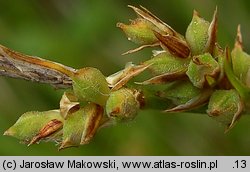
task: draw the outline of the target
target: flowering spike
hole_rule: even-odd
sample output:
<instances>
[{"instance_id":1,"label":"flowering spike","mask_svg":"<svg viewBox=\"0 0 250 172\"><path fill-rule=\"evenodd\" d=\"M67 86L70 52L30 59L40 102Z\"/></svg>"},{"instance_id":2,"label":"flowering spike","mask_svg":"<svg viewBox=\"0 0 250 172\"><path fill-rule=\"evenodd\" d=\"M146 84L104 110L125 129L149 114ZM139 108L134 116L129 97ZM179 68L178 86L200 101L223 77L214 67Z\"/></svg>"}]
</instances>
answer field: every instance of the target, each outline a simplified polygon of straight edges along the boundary
<instances>
[{"instance_id":1,"label":"flowering spike","mask_svg":"<svg viewBox=\"0 0 250 172\"><path fill-rule=\"evenodd\" d=\"M225 126L227 131L232 128L242 115L250 112L250 55L243 51L242 37L239 24L237 31L237 35L232 53L227 46L224 51L216 41L218 20L216 7L211 23L200 17L198 12L194 11L192 20L186 31L185 38L145 8L129 6L138 16L127 25L119 22L117 26L122 29L130 40L141 46L124 53L127 54L136 52L145 48L157 46L158 50L153 50L153 57L138 64L127 63L124 69L116 73L106 77L96 68L88 67L77 70L57 63L19 53L0 45L0 75L47 83L58 88L69 88L62 97L60 103L60 110L40 112L28 112L21 116L14 125L3 134L15 137L30 145L43 140L60 142L60 149L89 143L99 129L105 126L133 120L140 109L146 109L167 110L163 112L178 112L205 113ZM133 81L138 78L144 82Z\"/></svg>"}]
</instances>

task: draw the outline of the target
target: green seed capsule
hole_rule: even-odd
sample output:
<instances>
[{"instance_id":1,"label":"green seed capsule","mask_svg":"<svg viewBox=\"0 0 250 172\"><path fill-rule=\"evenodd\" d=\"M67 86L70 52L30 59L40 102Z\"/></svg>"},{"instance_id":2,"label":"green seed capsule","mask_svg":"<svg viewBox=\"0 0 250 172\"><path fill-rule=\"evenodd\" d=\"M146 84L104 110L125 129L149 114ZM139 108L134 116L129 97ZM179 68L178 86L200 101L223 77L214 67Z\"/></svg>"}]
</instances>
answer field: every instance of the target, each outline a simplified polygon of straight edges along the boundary
<instances>
[{"instance_id":1,"label":"green seed capsule","mask_svg":"<svg viewBox=\"0 0 250 172\"><path fill-rule=\"evenodd\" d=\"M78 110L78 111L71 114L68 117L64 124L63 129L63 140L61 145L60 148L61 149L68 147L75 146L79 146L80 144L82 134L84 129L85 123L85 118L84 109L82 108Z\"/></svg>"},{"instance_id":2,"label":"green seed capsule","mask_svg":"<svg viewBox=\"0 0 250 172\"><path fill-rule=\"evenodd\" d=\"M195 97L201 93L201 90L194 86L193 85L190 81L185 80L179 81L175 82L166 89L161 95L171 100L176 105L184 104Z\"/></svg>"},{"instance_id":3,"label":"green seed capsule","mask_svg":"<svg viewBox=\"0 0 250 172\"><path fill-rule=\"evenodd\" d=\"M110 90L107 82L104 75L97 69L95 68L87 67L77 71L73 77L72 75L73 85L73 89L76 96L81 100L91 102L98 104L102 106L105 105L106 102L110 93Z\"/></svg>"},{"instance_id":4,"label":"green seed capsule","mask_svg":"<svg viewBox=\"0 0 250 172\"><path fill-rule=\"evenodd\" d=\"M205 52L204 51L205 47L208 40L208 31L210 23L199 16L199 14L195 11L194 11L192 20L187 29L186 34L186 40L191 50L192 55L198 55Z\"/></svg>"},{"instance_id":5,"label":"green seed capsule","mask_svg":"<svg viewBox=\"0 0 250 172\"><path fill-rule=\"evenodd\" d=\"M126 25L122 23L117 23L117 27L121 28L125 33L127 35L128 39L135 43L140 44L141 46L135 49L129 51L123 54L128 54L136 52L143 49L147 47L152 47L160 45L165 49L169 50L172 54L178 55L181 57L188 57L188 56L190 52L189 48L183 36L174 30L168 25L162 21L145 8L141 6L139 8L132 6L128 6L134 10L138 17L137 19L132 21L130 25Z\"/></svg>"},{"instance_id":6,"label":"green seed capsule","mask_svg":"<svg viewBox=\"0 0 250 172\"><path fill-rule=\"evenodd\" d=\"M65 121L64 120L60 114L60 111L58 110L50 110L52 111L38 112L27 112L20 117L15 124L6 131L5 131L4 135L7 135L12 136L18 139L22 142L26 143L30 143L33 138L38 135L41 129L46 125L52 121L55 120L63 123Z\"/></svg>"},{"instance_id":7,"label":"green seed capsule","mask_svg":"<svg viewBox=\"0 0 250 172\"><path fill-rule=\"evenodd\" d=\"M246 86L250 87L249 77L250 73L249 68L250 70L250 63L249 58L250 60L250 55L246 53L245 52L241 50L243 49L236 48L232 51L232 65L234 74L235 74L242 83L248 85Z\"/></svg>"},{"instance_id":8,"label":"green seed capsule","mask_svg":"<svg viewBox=\"0 0 250 172\"><path fill-rule=\"evenodd\" d=\"M230 82L231 85L236 89L240 96L244 101L244 105L248 110L250 107L250 88L245 84L239 80L237 76L236 77L232 67L232 58L229 52L229 50L227 47L225 50L225 58L226 56L224 63L224 67L225 73L227 77Z\"/></svg>"},{"instance_id":9,"label":"green seed capsule","mask_svg":"<svg viewBox=\"0 0 250 172\"><path fill-rule=\"evenodd\" d=\"M155 29L159 30L152 24L144 19L138 18L137 19L132 21L130 25L126 25L122 23L118 23L117 26L118 27L122 29L127 36L129 40L137 44L143 45L146 44L152 44L157 42L158 41L154 34L152 30Z\"/></svg>"},{"instance_id":10,"label":"green seed capsule","mask_svg":"<svg viewBox=\"0 0 250 172\"><path fill-rule=\"evenodd\" d=\"M233 71L236 76L242 83L248 87L250 87L250 55L243 51L242 42L242 38L241 34L240 27L239 25L238 28L237 36L234 48L231 53L232 63L232 65Z\"/></svg>"},{"instance_id":11,"label":"green seed capsule","mask_svg":"<svg viewBox=\"0 0 250 172\"><path fill-rule=\"evenodd\" d=\"M204 86L208 86L213 87L216 83L216 79L218 76L220 71L220 67L218 63L209 53L204 53L206 54L195 56L194 56L188 67L188 71L186 73L193 85L199 88L203 88Z\"/></svg>"},{"instance_id":12,"label":"green seed capsule","mask_svg":"<svg viewBox=\"0 0 250 172\"><path fill-rule=\"evenodd\" d=\"M139 97L139 93L138 91L126 88L122 88L118 90L111 93L106 105L106 112L108 116L109 117L114 119L118 121L126 121L133 120L137 114L138 110L139 110L140 104L137 99L138 95Z\"/></svg>"},{"instance_id":13,"label":"green seed capsule","mask_svg":"<svg viewBox=\"0 0 250 172\"><path fill-rule=\"evenodd\" d=\"M226 126L226 131L227 131L232 128L237 120L239 120L241 113L243 109L243 104L241 99L237 91L235 90L216 90L212 95L209 101L208 108L207 112L209 116Z\"/></svg>"},{"instance_id":14,"label":"green seed capsule","mask_svg":"<svg viewBox=\"0 0 250 172\"><path fill-rule=\"evenodd\" d=\"M91 103L81 108L77 111L69 115L67 119L65 121L63 128L63 140L61 145L59 149L61 149L74 146L78 146L81 144L86 144L89 142L96 132L98 128L103 115L103 108L93 103Z\"/></svg>"},{"instance_id":15,"label":"green seed capsule","mask_svg":"<svg viewBox=\"0 0 250 172\"><path fill-rule=\"evenodd\" d=\"M148 68L152 73L154 75L160 75L166 73L174 73L182 71L186 71L189 63L190 59L186 59L177 57L173 55L168 52L161 52L156 55L151 59L143 63L146 64L151 64Z\"/></svg>"}]
</instances>

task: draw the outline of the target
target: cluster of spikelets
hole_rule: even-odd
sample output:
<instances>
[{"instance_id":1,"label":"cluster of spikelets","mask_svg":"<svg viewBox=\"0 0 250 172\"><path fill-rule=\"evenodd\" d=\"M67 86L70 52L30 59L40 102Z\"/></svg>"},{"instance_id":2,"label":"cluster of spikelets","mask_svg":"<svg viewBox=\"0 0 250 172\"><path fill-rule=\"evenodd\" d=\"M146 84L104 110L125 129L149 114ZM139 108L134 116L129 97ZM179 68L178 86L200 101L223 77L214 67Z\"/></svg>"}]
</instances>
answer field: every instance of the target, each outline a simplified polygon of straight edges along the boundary
<instances>
[{"instance_id":1,"label":"cluster of spikelets","mask_svg":"<svg viewBox=\"0 0 250 172\"><path fill-rule=\"evenodd\" d=\"M60 149L64 148L88 143L101 127L110 125L115 123L133 120L140 109L151 108L166 112L195 112L207 114L224 125L227 131L233 127L242 114L246 113L249 109L250 91L250 66L249 55L242 50L242 39L239 27L234 49L230 53L228 48L221 49L216 40L217 26L217 11L216 9L211 22L205 20L195 11L191 22L187 28L185 36L180 34L159 19L146 9L142 7L138 8L130 6L135 12L139 16L128 25L118 23L117 26L123 30L127 36L129 40L140 45L140 47L129 51L126 54L135 52L147 47L157 47L158 50L153 51L153 57L139 65L135 65L130 62L126 65L124 69L106 78L98 69L87 67L79 70L71 76L73 88L64 93L60 102L60 109L43 112L28 112L21 116L17 122L5 132L5 135L11 135L30 145L39 142L40 140L55 141L60 144ZM131 81L135 77L137 82Z\"/></svg>"}]
</instances>

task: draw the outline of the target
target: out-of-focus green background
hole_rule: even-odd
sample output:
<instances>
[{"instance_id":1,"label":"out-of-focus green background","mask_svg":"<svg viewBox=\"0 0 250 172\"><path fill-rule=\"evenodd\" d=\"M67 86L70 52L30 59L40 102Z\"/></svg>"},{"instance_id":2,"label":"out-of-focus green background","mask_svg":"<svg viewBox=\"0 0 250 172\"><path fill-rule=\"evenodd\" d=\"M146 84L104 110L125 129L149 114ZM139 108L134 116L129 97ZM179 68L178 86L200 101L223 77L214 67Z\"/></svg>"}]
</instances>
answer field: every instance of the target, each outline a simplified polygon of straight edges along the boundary
<instances>
[{"instance_id":1,"label":"out-of-focus green background","mask_svg":"<svg viewBox=\"0 0 250 172\"><path fill-rule=\"evenodd\" d=\"M126 1L108 0L104 1L58 0L5 1L0 0L0 43L15 50L28 54L38 56L77 68L88 66L97 67L106 75L113 73L122 68L127 61L139 62L151 56L150 49L127 56L120 56L123 52L137 46L127 40L125 36L115 25L119 21L128 23L129 19L135 18L133 11L127 7L128 3L136 6L143 5L183 35L191 19L193 10L196 9L205 18L210 21L214 10L217 4L219 15L219 24L218 39L222 46L233 46L237 25L241 23L245 50L250 51L250 35L248 31L250 27L250 3L246 0L217 0L180 0L166 1L162 0L146 1ZM186 115L182 114L168 115L153 111L144 111L139 113L138 117L131 123L114 126L100 130L89 145L58 151L53 143L44 143L27 147L14 138L0 135L0 151L0 155L250 155L250 116L244 116L235 127L228 134L224 134L221 126L205 115ZM16 121L21 114L27 111L37 110L42 111L58 108L62 90L54 90L51 86L19 80L0 77L0 134L1 134Z\"/></svg>"}]
</instances>

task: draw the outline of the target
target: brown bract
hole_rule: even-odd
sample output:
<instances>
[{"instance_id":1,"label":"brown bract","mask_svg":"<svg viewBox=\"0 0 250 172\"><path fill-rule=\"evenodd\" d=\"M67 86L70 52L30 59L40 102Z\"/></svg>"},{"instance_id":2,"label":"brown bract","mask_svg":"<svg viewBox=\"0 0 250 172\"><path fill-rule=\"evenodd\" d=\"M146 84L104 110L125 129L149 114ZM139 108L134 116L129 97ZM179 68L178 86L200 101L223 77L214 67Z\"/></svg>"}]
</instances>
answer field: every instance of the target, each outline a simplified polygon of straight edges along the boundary
<instances>
[{"instance_id":1,"label":"brown bract","mask_svg":"<svg viewBox=\"0 0 250 172\"><path fill-rule=\"evenodd\" d=\"M158 38L161 44L161 46L172 54L178 57L185 58L187 58L189 56L190 52L190 50L185 40L174 36L169 34L165 35L163 35L155 31L154 32L155 36Z\"/></svg>"},{"instance_id":2,"label":"brown bract","mask_svg":"<svg viewBox=\"0 0 250 172\"><path fill-rule=\"evenodd\" d=\"M58 63L50 61L40 58L32 56L25 55L10 49L1 45L0 46L0 75L16 78L20 78L22 79L29 80L42 83L47 83L57 88L68 88L72 86L72 81L70 77L76 70L74 69Z\"/></svg>"},{"instance_id":3,"label":"brown bract","mask_svg":"<svg viewBox=\"0 0 250 172\"><path fill-rule=\"evenodd\" d=\"M132 63L128 63L125 67L125 69L118 72L114 74L113 74L106 78L107 82L109 83L109 87L111 87L111 90L114 91L119 89L123 86L130 80L134 77L138 75L149 67L152 64L142 65L133 65Z\"/></svg>"},{"instance_id":4,"label":"brown bract","mask_svg":"<svg viewBox=\"0 0 250 172\"><path fill-rule=\"evenodd\" d=\"M86 124L83 132L80 144L88 144L92 138L96 133L96 132L101 124L104 113L104 108L98 105L93 105L96 107L88 110L90 111L86 120Z\"/></svg>"},{"instance_id":5,"label":"brown bract","mask_svg":"<svg viewBox=\"0 0 250 172\"><path fill-rule=\"evenodd\" d=\"M52 120L45 125L39 132L36 136L34 136L28 145L29 147L32 143L33 144L39 141L40 140L45 138L53 134L59 130L63 127L63 123L61 121L54 119Z\"/></svg>"}]
</instances>

